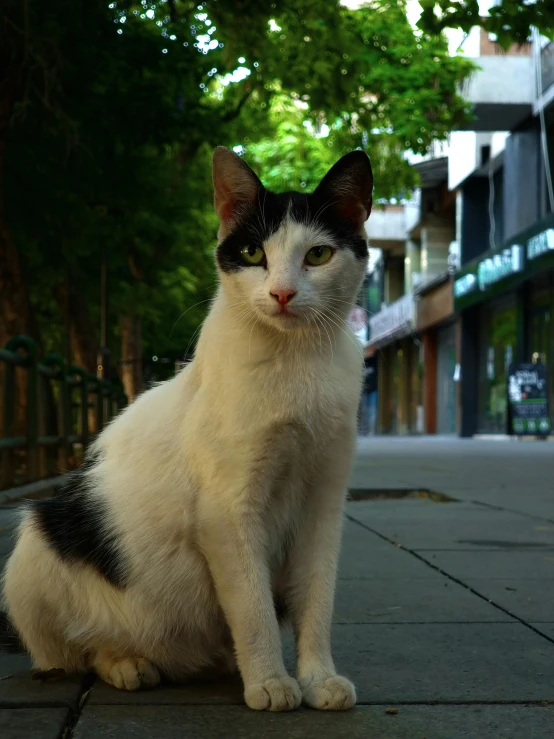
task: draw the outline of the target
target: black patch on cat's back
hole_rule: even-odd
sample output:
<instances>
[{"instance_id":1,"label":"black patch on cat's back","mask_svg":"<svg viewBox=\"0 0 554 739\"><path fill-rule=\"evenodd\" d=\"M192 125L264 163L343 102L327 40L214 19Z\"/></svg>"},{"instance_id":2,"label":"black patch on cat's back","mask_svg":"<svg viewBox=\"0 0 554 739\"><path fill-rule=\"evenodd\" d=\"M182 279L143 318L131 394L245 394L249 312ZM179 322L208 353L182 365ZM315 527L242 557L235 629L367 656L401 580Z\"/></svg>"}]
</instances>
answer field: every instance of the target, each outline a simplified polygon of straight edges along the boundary
<instances>
[{"instance_id":1,"label":"black patch on cat's back","mask_svg":"<svg viewBox=\"0 0 554 739\"><path fill-rule=\"evenodd\" d=\"M104 502L92 494L85 479L85 472L91 465L85 463L84 467L69 475L62 489L55 498L34 502L31 508L34 521L39 531L61 559L71 562L81 562L92 567L113 585L120 588L125 586L127 580L122 554L115 535L110 530L108 524L108 508Z\"/></svg>"},{"instance_id":2,"label":"black patch on cat's back","mask_svg":"<svg viewBox=\"0 0 554 739\"><path fill-rule=\"evenodd\" d=\"M217 247L216 258L219 266L224 272L229 273L248 268L259 268L266 265L252 265L245 262L239 253L244 246L255 246L263 248L264 243L272 234L276 232L287 215L299 223L313 224L323 228L332 236L338 249L350 249L358 259L366 259L368 254L367 242L348 221L342 218L326 195L318 193L306 194L294 192L274 193L268 190L262 190L251 210L243 215L233 230Z\"/></svg>"}]
</instances>

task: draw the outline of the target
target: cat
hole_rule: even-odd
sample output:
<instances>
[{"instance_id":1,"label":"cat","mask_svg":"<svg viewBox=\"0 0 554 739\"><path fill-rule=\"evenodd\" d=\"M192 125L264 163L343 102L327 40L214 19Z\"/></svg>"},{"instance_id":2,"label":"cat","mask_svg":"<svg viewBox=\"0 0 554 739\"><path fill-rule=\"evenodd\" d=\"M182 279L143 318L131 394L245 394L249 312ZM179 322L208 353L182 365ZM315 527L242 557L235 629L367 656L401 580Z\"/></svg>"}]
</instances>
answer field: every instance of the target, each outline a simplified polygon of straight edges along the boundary
<instances>
[{"instance_id":1,"label":"cat","mask_svg":"<svg viewBox=\"0 0 554 739\"><path fill-rule=\"evenodd\" d=\"M329 171L312 194L268 191L242 158L220 146L213 157L214 201L220 224L216 252L219 287L201 332L193 361L170 380L143 393L106 428L92 444L82 468L68 476L57 498L29 503L3 580L9 617L38 668L81 672L93 669L105 682L124 690L154 687L162 679L179 680L212 668L222 673L240 671L246 704L254 710L291 710L302 702L316 709L345 710L357 702L354 685L336 672L329 643L346 486L355 443L362 370L361 350L346 322L367 270L368 247L364 225L371 211L373 181L370 160L360 149L345 155ZM293 627L297 652L297 679L289 676L283 663L279 610Z\"/></svg>"}]
</instances>

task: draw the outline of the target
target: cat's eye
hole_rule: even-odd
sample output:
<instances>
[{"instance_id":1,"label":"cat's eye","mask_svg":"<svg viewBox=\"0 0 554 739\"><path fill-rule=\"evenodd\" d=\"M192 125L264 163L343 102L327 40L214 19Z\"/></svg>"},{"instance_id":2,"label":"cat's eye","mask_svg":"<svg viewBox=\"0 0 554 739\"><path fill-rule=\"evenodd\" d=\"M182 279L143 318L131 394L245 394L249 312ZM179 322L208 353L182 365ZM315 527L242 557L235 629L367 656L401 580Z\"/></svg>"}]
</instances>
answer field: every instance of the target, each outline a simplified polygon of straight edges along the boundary
<instances>
[{"instance_id":1,"label":"cat's eye","mask_svg":"<svg viewBox=\"0 0 554 739\"><path fill-rule=\"evenodd\" d=\"M309 250L305 257L306 264L313 266L317 266L322 265L329 261L333 254L333 249L328 246L316 246Z\"/></svg>"},{"instance_id":2,"label":"cat's eye","mask_svg":"<svg viewBox=\"0 0 554 739\"><path fill-rule=\"evenodd\" d=\"M241 257L247 264L254 265L260 265L264 262L265 254L262 248L258 246L249 245L244 247L240 251Z\"/></svg>"}]
</instances>

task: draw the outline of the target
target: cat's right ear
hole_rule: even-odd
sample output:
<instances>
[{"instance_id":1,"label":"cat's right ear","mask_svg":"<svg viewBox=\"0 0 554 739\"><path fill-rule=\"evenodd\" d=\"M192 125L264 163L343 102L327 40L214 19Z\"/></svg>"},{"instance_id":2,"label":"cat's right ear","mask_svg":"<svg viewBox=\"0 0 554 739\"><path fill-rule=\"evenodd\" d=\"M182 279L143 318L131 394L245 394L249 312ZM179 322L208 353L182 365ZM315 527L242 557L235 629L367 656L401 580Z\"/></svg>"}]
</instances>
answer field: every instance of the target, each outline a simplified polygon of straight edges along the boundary
<instances>
[{"instance_id":1,"label":"cat's right ear","mask_svg":"<svg viewBox=\"0 0 554 739\"><path fill-rule=\"evenodd\" d=\"M214 204L220 222L220 239L226 236L240 220L245 215L254 207L258 194L263 187L258 177L240 157L225 147L219 146L214 150L213 161Z\"/></svg>"}]
</instances>

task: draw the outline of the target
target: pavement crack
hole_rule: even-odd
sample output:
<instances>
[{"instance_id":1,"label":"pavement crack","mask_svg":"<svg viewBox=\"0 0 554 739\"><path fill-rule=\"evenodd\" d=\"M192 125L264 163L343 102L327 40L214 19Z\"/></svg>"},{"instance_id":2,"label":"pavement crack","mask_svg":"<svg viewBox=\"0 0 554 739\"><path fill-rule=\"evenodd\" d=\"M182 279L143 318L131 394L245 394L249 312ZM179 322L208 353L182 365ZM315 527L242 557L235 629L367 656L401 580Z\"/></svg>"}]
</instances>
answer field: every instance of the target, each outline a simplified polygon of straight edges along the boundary
<instances>
[{"instance_id":1,"label":"pavement crack","mask_svg":"<svg viewBox=\"0 0 554 739\"><path fill-rule=\"evenodd\" d=\"M534 520L541 521L545 521L554 524L554 519L552 519L545 517L520 511L514 509L496 505L481 501L471 500L473 504L491 509L510 513L524 517Z\"/></svg>"},{"instance_id":2,"label":"pavement crack","mask_svg":"<svg viewBox=\"0 0 554 739\"><path fill-rule=\"evenodd\" d=\"M466 583L450 574L415 551L406 547L384 535L349 514L345 514L347 519L395 547L414 557L432 569L438 572L451 581L461 586L473 594L518 622L552 644L554 644L554 639L538 629L517 615L484 595Z\"/></svg>"},{"instance_id":3,"label":"pavement crack","mask_svg":"<svg viewBox=\"0 0 554 739\"><path fill-rule=\"evenodd\" d=\"M81 690L78 697L76 708L68 713L68 717L59 735L59 739L70 739L73 737L74 731L83 711L96 678L94 674L92 673L85 676Z\"/></svg>"}]
</instances>

